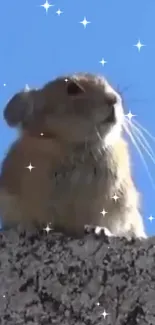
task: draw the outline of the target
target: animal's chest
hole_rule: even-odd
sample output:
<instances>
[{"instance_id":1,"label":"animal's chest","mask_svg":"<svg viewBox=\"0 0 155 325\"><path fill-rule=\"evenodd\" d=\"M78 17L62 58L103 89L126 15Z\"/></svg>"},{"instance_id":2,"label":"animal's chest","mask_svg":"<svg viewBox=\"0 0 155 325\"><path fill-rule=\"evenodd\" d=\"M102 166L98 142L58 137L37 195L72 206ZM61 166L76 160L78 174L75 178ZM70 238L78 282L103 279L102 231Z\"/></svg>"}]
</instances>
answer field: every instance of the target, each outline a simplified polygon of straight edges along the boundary
<instances>
[{"instance_id":1,"label":"animal's chest","mask_svg":"<svg viewBox=\"0 0 155 325\"><path fill-rule=\"evenodd\" d=\"M104 161L99 164L89 158L88 161L72 163L67 161L60 163L60 161L49 159L45 159L31 155L31 159L27 159L30 157L23 158L23 162L17 160L11 166L7 175L7 184L6 188L10 194L18 200L9 208L9 212L14 210L15 218L17 214L17 209L21 215L21 218L45 222L53 221L54 224L62 224L64 219L67 225L78 223L79 217L81 218L80 224L83 224L83 221L93 221L96 216L100 217L100 213L104 207L106 208L105 202L108 195L110 174L107 167L106 169ZM30 161L34 167L31 171L26 167ZM18 169L18 174L14 168Z\"/></svg>"},{"instance_id":2,"label":"animal's chest","mask_svg":"<svg viewBox=\"0 0 155 325\"><path fill-rule=\"evenodd\" d=\"M85 218L89 216L90 217L100 213L103 209L104 201L106 200L108 185L107 172L100 166L96 166L91 163L82 164L84 163L80 163L73 166L67 166L69 167L62 166L55 171L52 171L50 176L51 182L50 209L51 213L58 218L64 215L67 219L67 215L71 215L75 217L81 215Z\"/></svg>"},{"instance_id":3,"label":"animal's chest","mask_svg":"<svg viewBox=\"0 0 155 325\"><path fill-rule=\"evenodd\" d=\"M34 213L47 215L56 214L61 215L69 213L69 212L86 214L95 209L101 211L103 207L104 201L108 193L108 171L101 165L98 166L91 162L72 164L61 164L54 166L52 163L47 165L41 164L31 171L27 170L27 174L23 180L22 185L22 196L27 205L31 210L31 214L34 210Z\"/></svg>"},{"instance_id":4,"label":"animal's chest","mask_svg":"<svg viewBox=\"0 0 155 325\"><path fill-rule=\"evenodd\" d=\"M101 190L103 191L106 184L106 180L104 171L100 168L95 166L92 164L80 164L74 165L67 168L65 166L61 166L61 168L56 170L52 172L51 177L52 199L56 199L56 198L68 200L80 200L80 201L84 200L86 201L92 198L96 197Z\"/></svg>"}]
</instances>

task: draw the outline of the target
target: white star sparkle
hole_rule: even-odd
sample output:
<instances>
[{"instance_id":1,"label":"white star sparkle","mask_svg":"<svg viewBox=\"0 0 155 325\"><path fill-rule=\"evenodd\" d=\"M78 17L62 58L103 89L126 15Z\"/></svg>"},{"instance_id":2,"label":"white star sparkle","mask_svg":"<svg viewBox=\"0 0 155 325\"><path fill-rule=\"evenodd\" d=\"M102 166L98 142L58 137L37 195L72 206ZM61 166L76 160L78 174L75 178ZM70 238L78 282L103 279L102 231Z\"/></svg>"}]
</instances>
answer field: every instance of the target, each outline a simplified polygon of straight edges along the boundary
<instances>
[{"instance_id":1,"label":"white star sparkle","mask_svg":"<svg viewBox=\"0 0 155 325\"><path fill-rule=\"evenodd\" d=\"M83 20L84 21L79 22L82 24L83 24L84 28L86 28L87 24L92 23L88 21L87 20L85 16Z\"/></svg>"},{"instance_id":2,"label":"white star sparkle","mask_svg":"<svg viewBox=\"0 0 155 325\"><path fill-rule=\"evenodd\" d=\"M133 119L131 118L136 116L137 115L133 115L130 110L129 113L124 116L126 116L130 119L129 120Z\"/></svg>"},{"instance_id":3,"label":"white star sparkle","mask_svg":"<svg viewBox=\"0 0 155 325\"><path fill-rule=\"evenodd\" d=\"M115 203L119 198L116 194L116 192L112 198L113 200L114 198Z\"/></svg>"},{"instance_id":4,"label":"white star sparkle","mask_svg":"<svg viewBox=\"0 0 155 325\"><path fill-rule=\"evenodd\" d=\"M35 167L31 165L31 161L30 163L26 168L30 170L30 173L32 169L35 168Z\"/></svg>"},{"instance_id":5,"label":"white star sparkle","mask_svg":"<svg viewBox=\"0 0 155 325\"><path fill-rule=\"evenodd\" d=\"M101 63L102 67L103 66L108 62L106 61L102 58L101 61L98 62Z\"/></svg>"},{"instance_id":6,"label":"white star sparkle","mask_svg":"<svg viewBox=\"0 0 155 325\"><path fill-rule=\"evenodd\" d=\"M107 311L103 310L105 311L101 314L104 318L105 320L106 316L107 316L110 314L105 312Z\"/></svg>"},{"instance_id":7,"label":"white star sparkle","mask_svg":"<svg viewBox=\"0 0 155 325\"><path fill-rule=\"evenodd\" d=\"M40 133L41 136L45 135L43 134L45 133Z\"/></svg>"},{"instance_id":8,"label":"white star sparkle","mask_svg":"<svg viewBox=\"0 0 155 325\"><path fill-rule=\"evenodd\" d=\"M47 14L49 9L49 8L55 5L51 4L49 4L48 0L46 0L46 2L42 5L40 5L42 8L43 6L46 11Z\"/></svg>"},{"instance_id":9,"label":"white star sparkle","mask_svg":"<svg viewBox=\"0 0 155 325\"><path fill-rule=\"evenodd\" d=\"M59 8L56 12L59 16L63 13Z\"/></svg>"},{"instance_id":10,"label":"white star sparkle","mask_svg":"<svg viewBox=\"0 0 155 325\"><path fill-rule=\"evenodd\" d=\"M43 230L45 230L48 234L50 230L51 232L52 228L50 228L48 224L47 224L46 228L43 228Z\"/></svg>"},{"instance_id":11,"label":"white star sparkle","mask_svg":"<svg viewBox=\"0 0 155 325\"><path fill-rule=\"evenodd\" d=\"M6 83L4 83L3 85L5 88L6 84Z\"/></svg>"},{"instance_id":12,"label":"white star sparkle","mask_svg":"<svg viewBox=\"0 0 155 325\"><path fill-rule=\"evenodd\" d=\"M140 42L140 40L137 42L138 43L133 46L137 47L137 48L140 53L141 48L145 46L145 45Z\"/></svg>"},{"instance_id":13,"label":"white star sparkle","mask_svg":"<svg viewBox=\"0 0 155 325\"><path fill-rule=\"evenodd\" d=\"M69 82L68 81L67 77L66 79L64 79L65 82Z\"/></svg>"},{"instance_id":14,"label":"white star sparkle","mask_svg":"<svg viewBox=\"0 0 155 325\"><path fill-rule=\"evenodd\" d=\"M152 215L148 218L150 222L151 222L155 219Z\"/></svg>"},{"instance_id":15,"label":"white star sparkle","mask_svg":"<svg viewBox=\"0 0 155 325\"><path fill-rule=\"evenodd\" d=\"M104 217L107 213L104 209L101 211L101 213Z\"/></svg>"}]
</instances>

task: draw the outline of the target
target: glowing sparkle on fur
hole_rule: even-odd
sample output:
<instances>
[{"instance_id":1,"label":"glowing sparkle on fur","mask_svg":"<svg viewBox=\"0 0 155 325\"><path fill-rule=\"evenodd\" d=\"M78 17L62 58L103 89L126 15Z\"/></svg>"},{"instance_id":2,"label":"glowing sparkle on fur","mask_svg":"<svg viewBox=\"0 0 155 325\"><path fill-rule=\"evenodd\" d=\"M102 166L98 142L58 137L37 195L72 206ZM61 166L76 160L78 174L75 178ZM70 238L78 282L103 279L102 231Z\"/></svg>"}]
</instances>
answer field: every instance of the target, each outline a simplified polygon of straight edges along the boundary
<instances>
[{"instance_id":1,"label":"glowing sparkle on fur","mask_svg":"<svg viewBox=\"0 0 155 325\"><path fill-rule=\"evenodd\" d=\"M30 173L32 169L36 167L32 166L31 161L30 163L26 168L30 170Z\"/></svg>"},{"instance_id":2,"label":"glowing sparkle on fur","mask_svg":"<svg viewBox=\"0 0 155 325\"><path fill-rule=\"evenodd\" d=\"M116 192L112 198L113 200L114 198L115 203L119 198L116 194Z\"/></svg>"},{"instance_id":3,"label":"glowing sparkle on fur","mask_svg":"<svg viewBox=\"0 0 155 325\"><path fill-rule=\"evenodd\" d=\"M108 61L106 61L102 58L101 61L99 61L103 67L107 62Z\"/></svg>"},{"instance_id":4,"label":"glowing sparkle on fur","mask_svg":"<svg viewBox=\"0 0 155 325\"><path fill-rule=\"evenodd\" d=\"M87 24L91 23L88 21L87 20L85 16L83 20L84 21L79 22L82 24L83 24L84 28L86 28Z\"/></svg>"},{"instance_id":5,"label":"glowing sparkle on fur","mask_svg":"<svg viewBox=\"0 0 155 325\"><path fill-rule=\"evenodd\" d=\"M46 2L42 5L40 5L42 8L43 6L46 11L47 14L49 9L49 8L55 5L51 4L49 4L48 0L46 0Z\"/></svg>"},{"instance_id":6,"label":"glowing sparkle on fur","mask_svg":"<svg viewBox=\"0 0 155 325\"><path fill-rule=\"evenodd\" d=\"M145 46L145 45L140 42L140 40L137 42L138 43L133 46L137 47L137 48L140 53L141 48Z\"/></svg>"},{"instance_id":7,"label":"glowing sparkle on fur","mask_svg":"<svg viewBox=\"0 0 155 325\"><path fill-rule=\"evenodd\" d=\"M129 120L133 119L131 118L136 116L137 115L133 115L131 112L130 110L129 113L124 116L127 116Z\"/></svg>"},{"instance_id":8,"label":"glowing sparkle on fur","mask_svg":"<svg viewBox=\"0 0 155 325\"><path fill-rule=\"evenodd\" d=\"M43 228L43 230L45 230L48 234L50 230L51 232L52 228L50 228L48 224L47 224L46 228Z\"/></svg>"},{"instance_id":9,"label":"glowing sparkle on fur","mask_svg":"<svg viewBox=\"0 0 155 325\"><path fill-rule=\"evenodd\" d=\"M104 209L101 211L101 213L104 217L107 213Z\"/></svg>"},{"instance_id":10,"label":"glowing sparkle on fur","mask_svg":"<svg viewBox=\"0 0 155 325\"><path fill-rule=\"evenodd\" d=\"M110 315L107 313L106 313L105 309L101 315L104 317L105 320L106 316Z\"/></svg>"},{"instance_id":11,"label":"glowing sparkle on fur","mask_svg":"<svg viewBox=\"0 0 155 325\"><path fill-rule=\"evenodd\" d=\"M148 218L150 222L151 222L155 219L152 215Z\"/></svg>"}]
</instances>

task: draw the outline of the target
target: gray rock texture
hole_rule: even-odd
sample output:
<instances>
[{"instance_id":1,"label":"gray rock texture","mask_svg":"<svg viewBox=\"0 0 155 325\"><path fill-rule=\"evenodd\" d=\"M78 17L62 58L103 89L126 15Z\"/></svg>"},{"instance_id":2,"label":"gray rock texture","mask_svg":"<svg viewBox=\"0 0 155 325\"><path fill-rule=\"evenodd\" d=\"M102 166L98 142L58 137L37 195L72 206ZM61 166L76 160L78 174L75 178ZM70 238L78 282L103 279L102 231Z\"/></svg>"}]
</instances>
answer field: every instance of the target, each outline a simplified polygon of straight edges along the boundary
<instances>
[{"instance_id":1,"label":"gray rock texture","mask_svg":"<svg viewBox=\"0 0 155 325\"><path fill-rule=\"evenodd\" d=\"M86 234L80 239L73 239L54 232L36 231L8 230L0 233L0 325L61 325L155 325L155 238L153 237L143 241L137 240L128 241L124 238L105 237L104 234L97 238L94 234ZM108 315L104 316L105 311Z\"/></svg>"}]
</instances>

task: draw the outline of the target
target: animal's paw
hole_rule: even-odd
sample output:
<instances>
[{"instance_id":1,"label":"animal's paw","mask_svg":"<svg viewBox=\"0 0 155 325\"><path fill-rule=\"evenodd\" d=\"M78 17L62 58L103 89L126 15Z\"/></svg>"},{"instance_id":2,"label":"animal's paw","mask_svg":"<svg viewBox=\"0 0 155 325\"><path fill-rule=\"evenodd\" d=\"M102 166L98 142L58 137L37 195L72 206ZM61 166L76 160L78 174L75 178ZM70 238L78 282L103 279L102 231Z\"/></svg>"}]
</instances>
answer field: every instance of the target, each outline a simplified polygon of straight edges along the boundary
<instances>
[{"instance_id":1,"label":"animal's paw","mask_svg":"<svg viewBox=\"0 0 155 325\"><path fill-rule=\"evenodd\" d=\"M86 233L93 233L97 236L99 236L103 234L108 237L114 236L109 230L108 228L104 227L95 226L91 225L85 225L84 229Z\"/></svg>"},{"instance_id":2,"label":"animal's paw","mask_svg":"<svg viewBox=\"0 0 155 325\"><path fill-rule=\"evenodd\" d=\"M102 234L103 233L108 237L114 236L110 231L109 229L105 227L101 227L97 226L95 229L95 234L98 235Z\"/></svg>"}]
</instances>

